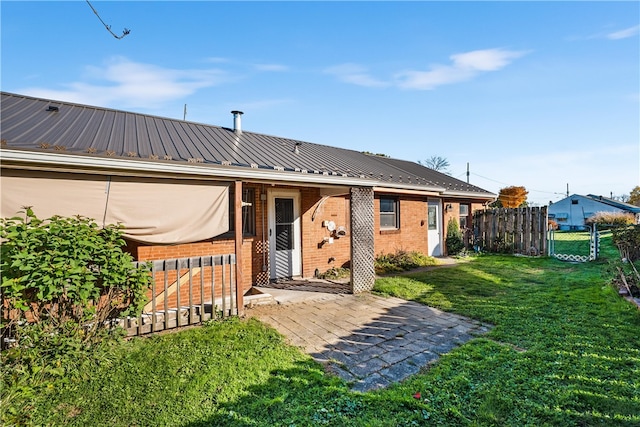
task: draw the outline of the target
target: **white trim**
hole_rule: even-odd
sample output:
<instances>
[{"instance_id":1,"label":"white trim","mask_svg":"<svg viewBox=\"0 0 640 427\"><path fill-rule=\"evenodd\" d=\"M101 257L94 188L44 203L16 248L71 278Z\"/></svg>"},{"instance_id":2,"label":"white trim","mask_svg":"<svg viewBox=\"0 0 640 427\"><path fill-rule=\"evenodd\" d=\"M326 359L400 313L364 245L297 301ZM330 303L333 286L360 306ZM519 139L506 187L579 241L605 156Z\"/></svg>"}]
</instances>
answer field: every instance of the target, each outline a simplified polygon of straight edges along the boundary
<instances>
[{"instance_id":1,"label":"white trim","mask_svg":"<svg viewBox=\"0 0 640 427\"><path fill-rule=\"evenodd\" d=\"M143 173L147 176L154 173L176 175L206 176L219 178L299 183L326 184L349 186L359 186L370 187L374 184L370 180L351 177L281 171L275 171L228 166L183 163L179 164L161 160L153 161L141 159L107 158L84 155L72 155L53 152L43 152L15 150L3 148L0 152L0 159L3 163L8 162L24 165L46 165L70 169L77 168L88 168L95 171L101 171L116 170Z\"/></svg>"},{"instance_id":2,"label":"white trim","mask_svg":"<svg viewBox=\"0 0 640 427\"><path fill-rule=\"evenodd\" d=\"M280 189L268 189L268 205L267 207L268 217L269 237L270 279L275 279L279 278L276 271L275 230L275 198L279 197L293 199L293 212L294 218L293 227L294 239L293 244L294 248L291 252L290 272L290 276L300 276L302 273L302 250L301 227L301 196L300 191L296 190Z\"/></svg>"},{"instance_id":3,"label":"white trim","mask_svg":"<svg viewBox=\"0 0 640 427\"><path fill-rule=\"evenodd\" d=\"M442 256L444 253L443 249L444 241L444 237L442 215L442 199L433 199L429 198L427 202L427 230L428 252L428 256ZM428 224L429 206L436 206L436 230L429 230ZM432 241L433 237L437 237L437 242Z\"/></svg>"},{"instance_id":4,"label":"white trim","mask_svg":"<svg viewBox=\"0 0 640 427\"><path fill-rule=\"evenodd\" d=\"M496 194L485 192L476 192L478 193L473 192L455 191L446 190L442 192L442 196L460 197L465 198L463 197L485 198L494 199L498 198Z\"/></svg>"},{"instance_id":5,"label":"white trim","mask_svg":"<svg viewBox=\"0 0 640 427\"><path fill-rule=\"evenodd\" d=\"M373 187L375 192L397 192L401 194L411 194L431 196L445 196L495 199L497 195L490 193L481 193L447 190L443 187L431 187L409 184L381 182L372 179L287 171L247 168L249 167L202 164L194 164L161 160L99 157L76 153L71 154L48 151L19 150L4 148L0 150L0 159L6 166L17 165L27 168L41 166L53 167L70 172L101 173L118 171L149 176L154 174L175 176L176 175L194 176L199 178L208 177L214 179L238 179L262 182L269 181L276 183L292 183L318 185L331 185Z\"/></svg>"}]
</instances>

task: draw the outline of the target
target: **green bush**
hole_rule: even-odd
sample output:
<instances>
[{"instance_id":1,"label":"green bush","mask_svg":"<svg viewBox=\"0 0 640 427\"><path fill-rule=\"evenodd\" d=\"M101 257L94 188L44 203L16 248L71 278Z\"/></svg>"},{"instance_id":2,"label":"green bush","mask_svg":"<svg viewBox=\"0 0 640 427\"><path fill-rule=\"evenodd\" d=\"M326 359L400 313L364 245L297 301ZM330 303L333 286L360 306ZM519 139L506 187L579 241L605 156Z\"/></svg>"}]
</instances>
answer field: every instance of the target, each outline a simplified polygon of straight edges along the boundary
<instances>
[{"instance_id":1,"label":"green bush","mask_svg":"<svg viewBox=\"0 0 640 427\"><path fill-rule=\"evenodd\" d=\"M31 209L27 209L25 218L0 219L0 237L3 242L0 260L2 301L5 310L3 318L9 325L14 326L19 322L36 323L50 323L56 327L71 321L85 326L84 336L89 339L100 329L105 326L105 320L121 315L133 315L141 310L146 300L145 294L150 284L151 279L147 268L134 268L132 256L121 249L125 245L119 226L108 226L102 229L92 220L82 217L66 218L55 216L47 220L38 219Z\"/></svg>"},{"instance_id":2,"label":"green bush","mask_svg":"<svg viewBox=\"0 0 640 427\"><path fill-rule=\"evenodd\" d=\"M628 261L633 262L640 260L640 225L630 225L632 226L620 227L616 227L612 228L612 240L619 250L622 258L626 258Z\"/></svg>"},{"instance_id":3,"label":"green bush","mask_svg":"<svg viewBox=\"0 0 640 427\"><path fill-rule=\"evenodd\" d=\"M445 245L447 250L447 254L451 256L456 255L460 253L465 249L464 246L463 236L456 218L450 218L447 225L447 232L446 236Z\"/></svg>"},{"instance_id":4,"label":"green bush","mask_svg":"<svg viewBox=\"0 0 640 427\"><path fill-rule=\"evenodd\" d=\"M124 243L119 226L108 226L102 229L92 220L82 217L65 218L57 216L44 220L38 219L31 209L27 207L24 218L0 219L1 254L0 258L1 280L2 334L1 373L4 385L0 394L3 424L26 424L30 415L27 403L32 396L53 389L57 382L75 380L82 367L104 358L98 349L122 337L122 329L114 328L108 320L121 316L136 315L142 310L151 280L147 266L134 268L132 256L122 250Z\"/></svg>"},{"instance_id":5,"label":"green bush","mask_svg":"<svg viewBox=\"0 0 640 427\"><path fill-rule=\"evenodd\" d=\"M377 257L374 263L376 274L385 274L406 271L420 267L436 265L437 261L432 257L427 256L417 251L409 251L399 250L393 254L382 254Z\"/></svg>"}]
</instances>

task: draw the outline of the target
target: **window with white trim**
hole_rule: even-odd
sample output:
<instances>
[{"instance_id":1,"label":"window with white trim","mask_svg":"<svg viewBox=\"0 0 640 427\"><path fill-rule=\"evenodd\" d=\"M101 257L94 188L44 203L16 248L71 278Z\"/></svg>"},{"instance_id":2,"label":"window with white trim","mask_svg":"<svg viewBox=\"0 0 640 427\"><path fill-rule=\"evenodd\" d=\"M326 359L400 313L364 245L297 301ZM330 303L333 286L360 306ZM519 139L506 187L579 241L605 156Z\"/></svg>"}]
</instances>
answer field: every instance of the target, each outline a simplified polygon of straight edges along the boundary
<instances>
[{"instance_id":1,"label":"window with white trim","mask_svg":"<svg viewBox=\"0 0 640 427\"><path fill-rule=\"evenodd\" d=\"M397 198L393 197L380 197L380 229L396 229L400 228L399 215L399 202Z\"/></svg>"}]
</instances>

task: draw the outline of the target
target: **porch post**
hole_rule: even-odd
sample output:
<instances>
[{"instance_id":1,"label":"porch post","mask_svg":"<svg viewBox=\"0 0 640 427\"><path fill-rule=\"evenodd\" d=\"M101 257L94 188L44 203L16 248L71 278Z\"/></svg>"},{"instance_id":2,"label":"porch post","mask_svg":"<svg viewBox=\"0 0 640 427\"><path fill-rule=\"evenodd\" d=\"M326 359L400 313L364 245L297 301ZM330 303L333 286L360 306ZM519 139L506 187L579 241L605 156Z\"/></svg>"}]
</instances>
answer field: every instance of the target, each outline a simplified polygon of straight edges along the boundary
<instances>
[{"instance_id":1,"label":"porch post","mask_svg":"<svg viewBox=\"0 0 640 427\"><path fill-rule=\"evenodd\" d=\"M243 294L242 256L243 235L242 216L242 181L235 181L235 199L234 203L235 213L235 221L234 225L235 229L235 247L236 263L235 267L236 287L236 306L239 317L244 311Z\"/></svg>"},{"instance_id":2,"label":"porch post","mask_svg":"<svg viewBox=\"0 0 640 427\"><path fill-rule=\"evenodd\" d=\"M374 248L374 197L373 188L367 187L353 187L351 190L351 203L350 216L351 228L350 232L351 244L351 292L355 294L373 289L375 278L375 274L374 261L375 257Z\"/></svg>"}]
</instances>

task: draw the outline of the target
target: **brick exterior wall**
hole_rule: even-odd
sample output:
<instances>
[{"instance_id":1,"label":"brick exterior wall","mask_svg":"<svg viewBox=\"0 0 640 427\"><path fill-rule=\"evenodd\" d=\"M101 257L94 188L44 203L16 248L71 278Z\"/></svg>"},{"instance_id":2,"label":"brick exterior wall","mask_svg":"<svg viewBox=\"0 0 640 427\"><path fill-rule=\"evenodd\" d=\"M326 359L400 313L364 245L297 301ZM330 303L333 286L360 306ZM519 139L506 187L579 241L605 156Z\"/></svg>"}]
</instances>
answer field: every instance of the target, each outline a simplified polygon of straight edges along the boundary
<instances>
[{"instance_id":1,"label":"brick exterior wall","mask_svg":"<svg viewBox=\"0 0 640 427\"><path fill-rule=\"evenodd\" d=\"M375 255L394 253L400 250L409 251L417 251L427 254L428 250L427 227L427 200L424 198L405 196L397 196L399 201L400 228L396 229L380 229L380 194L374 196L374 205L375 213L374 217L375 227ZM382 197L397 197L393 195L385 195Z\"/></svg>"},{"instance_id":2,"label":"brick exterior wall","mask_svg":"<svg viewBox=\"0 0 640 427\"><path fill-rule=\"evenodd\" d=\"M350 200L348 194L323 198L320 189L311 187L268 187L296 189L300 191L301 234L302 250L302 277L313 277L317 272L322 273L333 267L348 267L350 258ZM380 229L380 195L376 193L374 201L375 254L392 253L401 250L428 253L427 212L427 197L401 195L388 195L399 199L400 228L396 229ZM267 201L261 199L261 194L267 194L267 188L261 185L244 184L244 188L254 188L255 226L255 236L244 236L242 248L243 268L243 280L242 287L245 291L255 284L266 284L269 279L268 228ZM149 246L129 241L128 249L136 259L141 261L228 254L236 252L233 233L228 234L204 241L186 244L174 245ZM443 208L451 203L451 209L444 213L442 234L446 236L446 226L449 218L458 217L460 203L470 204L470 214L477 209L481 209L484 205L465 200L443 200ZM339 238L331 234L323 224L326 221L332 221L338 226L346 227L347 235ZM164 287L164 277L155 278L160 293ZM205 281L206 299L210 297L210 282ZM181 301L188 301L188 294L181 292ZM175 274L169 278L169 285L177 278ZM194 283L200 284L199 277L194 277ZM175 302L177 295L173 295L169 301ZM216 290L216 297L220 296L219 285ZM268 243L262 242L263 234ZM467 222L471 225L471 214ZM333 236L332 244L327 240ZM204 277L211 277L208 272Z\"/></svg>"},{"instance_id":3,"label":"brick exterior wall","mask_svg":"<svg viewBox=\"0 0 640 427\"><path fill-rule=\"evenodd\" d=\"M303 189L301 193L302 216L301 220L302 244L302 277L313 277L317 271L322 274L330 268L348 266L350 255L349 214L349 198L345 196L336 196L323 199L320 193L320 189ZM333 236L323 224L324 221L333 221L337 227L342 226L346 228L348 234L343 237L334 237L332 243L324 240Z\"/></svg>"}]
</instances>

